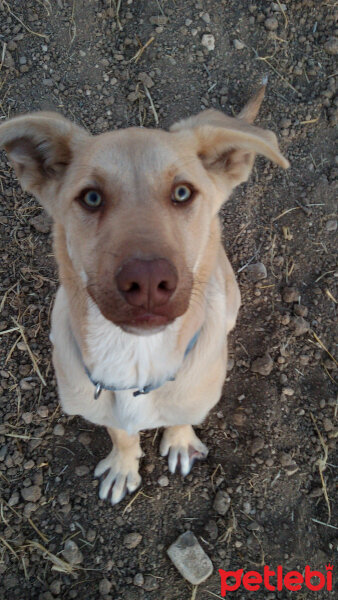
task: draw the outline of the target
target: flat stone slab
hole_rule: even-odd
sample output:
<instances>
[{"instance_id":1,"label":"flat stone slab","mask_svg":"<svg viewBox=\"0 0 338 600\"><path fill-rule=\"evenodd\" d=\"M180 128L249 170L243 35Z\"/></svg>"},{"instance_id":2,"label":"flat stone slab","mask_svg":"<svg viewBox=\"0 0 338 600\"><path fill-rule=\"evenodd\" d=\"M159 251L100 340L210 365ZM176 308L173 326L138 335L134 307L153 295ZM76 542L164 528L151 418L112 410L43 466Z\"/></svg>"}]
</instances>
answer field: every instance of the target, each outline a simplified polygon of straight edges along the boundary
<instances>
[{"instance_id":1,"label":"flat stone slab","mask_svg":"<svg viewBox=\"0 0 338 600\"><path fill-rule=\"evenodd\" d=\"M178 537L176 541L171 545L167 551L167 553L174 565L185 579L194 585L198 585L207 579L213 573L213 566L211 560L204 551L194 534L190 531L188 531Z\"/></svg>"}]
</instances>

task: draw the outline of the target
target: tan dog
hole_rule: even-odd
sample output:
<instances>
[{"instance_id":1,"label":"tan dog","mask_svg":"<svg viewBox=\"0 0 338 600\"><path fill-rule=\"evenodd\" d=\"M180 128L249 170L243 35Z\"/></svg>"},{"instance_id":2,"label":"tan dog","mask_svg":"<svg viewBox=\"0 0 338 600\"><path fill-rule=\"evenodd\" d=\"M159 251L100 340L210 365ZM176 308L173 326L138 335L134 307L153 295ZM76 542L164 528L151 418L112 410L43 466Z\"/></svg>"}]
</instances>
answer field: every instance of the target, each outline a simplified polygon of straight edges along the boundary
<instances>
[{"instance_id":1,"label":"tan dog","mask_svg":"<svg viewBox=\"0 0 338 600\"><path fill-rule=\"evenodd\" d=\"M92 136L66 119L54 113L36 113L12 119L0 126L0 145L7 150L23 188L36 196L54 219L55 249L61 280L52 316L53 357L62 407L66 413L81 415L93 423L106 426L113 443L113 451L96 467L95 476L105 475L100 484L100 498L109 498L114 505L140 485L139 461L142 454L138 433L144 429L165 427L160 447L161 456L169 455L169 469L173 473L179 464L182 475L189 473L194 459L206 457L207 449L194 433L192 425L201 423L220 397L227 365L227 334L234 327L241 297L233 272L222 246L218 211L235 186L248 179L257 152L287 169L288 161L281 155L274 133L249 125L257 114L264 92L262 88L236 119L211 109L176 124L168 131L133 128Z\"/></svg>"}]
</instances>

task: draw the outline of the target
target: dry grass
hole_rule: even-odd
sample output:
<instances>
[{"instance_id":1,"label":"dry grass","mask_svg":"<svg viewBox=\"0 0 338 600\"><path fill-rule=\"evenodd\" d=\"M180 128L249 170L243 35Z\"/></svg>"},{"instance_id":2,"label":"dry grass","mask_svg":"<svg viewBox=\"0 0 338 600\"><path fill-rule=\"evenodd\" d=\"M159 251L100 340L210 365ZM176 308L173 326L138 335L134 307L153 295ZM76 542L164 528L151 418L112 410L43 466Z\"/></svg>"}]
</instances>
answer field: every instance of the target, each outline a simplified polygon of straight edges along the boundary
<instances>
[{"instance_id":1,"label":"dry grass","mask_svg":"<svg viewBox=\"0 0 338 600\"><path fill-rule=\"evenodd\" d=\"M21 18L12 11L7 1L6 0L2 0L2 3L12 17L18 21L24 28L27 31L31 34L47 40L48 40L48 35L33 31L32 29L23 22Z\"/></svg>"},{"instance_id":2,"label":"dry grass","mask_svg":"<svg viewBox=\"0 0 338 600\"><path fill-rule=\"evenodd\" d=\"M331 507L327 491L326 483L323 474L324 470L326 469L328 457L328 447L325 443L317 425L314 415L310 413L311 418L313 422L321 444L324 452L324 456L316 461L321 479L322 487L325 499L327 504L328 510L328 519L327 524L329 524L331 519Z\"/></svg>"}]
</instances>

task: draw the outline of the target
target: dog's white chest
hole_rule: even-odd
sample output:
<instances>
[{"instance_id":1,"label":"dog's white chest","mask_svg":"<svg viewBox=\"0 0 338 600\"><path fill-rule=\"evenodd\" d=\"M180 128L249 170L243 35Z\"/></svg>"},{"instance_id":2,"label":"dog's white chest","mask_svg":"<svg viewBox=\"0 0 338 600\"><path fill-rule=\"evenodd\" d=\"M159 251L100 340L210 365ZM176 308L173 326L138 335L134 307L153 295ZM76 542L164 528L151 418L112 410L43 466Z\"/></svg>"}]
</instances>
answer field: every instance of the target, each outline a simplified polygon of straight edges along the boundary
<instances>
[{"instance_id":1,"label":"dog's white chest","mask_svg":"<svg viewBox=\"0 0 338 600\"><path fill-rule=\"evenodd\" d=\"M92 379L117 390L124 390L132 388L142 389L146 385L160 385L175 375L180 365L182 358L177 350L177 334L180 324L178 319L163 331L150 336L139 336L126 333L105 318L94 303L90 301L88 314L87 337L87 353L88 367L91 373Z\"/></svg>"}]
</instances>

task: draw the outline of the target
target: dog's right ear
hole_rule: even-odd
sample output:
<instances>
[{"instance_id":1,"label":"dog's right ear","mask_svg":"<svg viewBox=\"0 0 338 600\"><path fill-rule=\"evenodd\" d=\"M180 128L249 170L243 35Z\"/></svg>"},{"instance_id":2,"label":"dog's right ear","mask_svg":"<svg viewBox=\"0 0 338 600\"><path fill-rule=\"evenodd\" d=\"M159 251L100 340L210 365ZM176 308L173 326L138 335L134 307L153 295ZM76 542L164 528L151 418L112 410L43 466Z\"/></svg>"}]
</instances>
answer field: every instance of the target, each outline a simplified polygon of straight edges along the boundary
<instances>
[{"instance_id":1,"label":"dog's right ear","mask_svg":"<svg viewBox=\"0 0 338 600\"><path fill-rule=\"evenodd\" d=\"M49 212L53 212L52 200L58 186L73 158L79 144L89 136L85 130L75 125L70 121L56 113L48 112L39 112L13 118L0 126L0 147L5 149L13 165L23 189L35 195Z\"/></svg>"}]
</instances>

